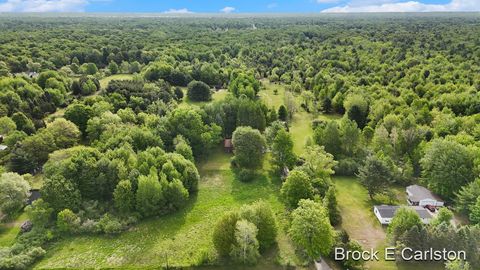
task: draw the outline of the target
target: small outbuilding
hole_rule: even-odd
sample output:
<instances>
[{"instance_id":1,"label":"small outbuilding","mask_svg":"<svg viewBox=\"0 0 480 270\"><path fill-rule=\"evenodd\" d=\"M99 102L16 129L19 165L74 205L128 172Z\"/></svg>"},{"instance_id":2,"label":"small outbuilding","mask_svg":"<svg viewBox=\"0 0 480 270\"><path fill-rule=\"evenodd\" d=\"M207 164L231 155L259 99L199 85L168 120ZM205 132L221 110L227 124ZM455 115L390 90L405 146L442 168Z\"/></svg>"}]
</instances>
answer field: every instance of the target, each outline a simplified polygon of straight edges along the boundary
<instances>
[{"instance_id":1,"label":"small outbuilding","mask_svg":"<svg viewBox=\"0 0 480 270\"><path fill-rule=\"evenodd\" d=\"M232 139L225 139L224 142L224 148L225 152L230 153L234 152L233 151L234 146L233 148L233 146Z\"/></svg>"},{"instance_id":2,"label":"small outbuilding","mask_svg":"<svg viewBox=\"0 0 480 270\"><path fill-rule=\"evenodd\" d=\"M417 206L426 207L426 206L443 207L444 203L439 196L433 193L428 189L422 186L416 185L411 185L406 188L407 197L407 201L409 205L413 206Z\"/></svg>"},{"instance_id":3,"label":"small outbuilding","mask_svg":"<svg viewBox=\"0 0 480 270\"><path fill-rule=\"evenodd\" d=\"M385 205L381 205L379 206L374 206L374 213L375 215L382 225L386 225L390 224L396 212L400 207L400 206ZM428 224L431 220L432 216L429 212L429 211L422 207L418 206L409 206L417 212L421 220L424 224Z\"/></svg>"}]
</instances>

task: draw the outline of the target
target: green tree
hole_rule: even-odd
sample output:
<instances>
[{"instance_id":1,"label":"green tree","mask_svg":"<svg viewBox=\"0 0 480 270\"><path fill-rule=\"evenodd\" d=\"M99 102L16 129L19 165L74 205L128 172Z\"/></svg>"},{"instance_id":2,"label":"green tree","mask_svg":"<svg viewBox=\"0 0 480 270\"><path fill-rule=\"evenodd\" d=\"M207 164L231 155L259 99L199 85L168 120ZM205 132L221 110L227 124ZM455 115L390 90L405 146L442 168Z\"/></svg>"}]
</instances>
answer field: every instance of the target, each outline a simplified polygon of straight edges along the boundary
<instances>
[{"instance_id":1,"label":"green tree","mask_svg":"<svg viewBox=\"0 0 480 270\"><path fill-rule=\"evenodd\" d=\"M116 63L112 61L112 62L109 63L108 68L111 74L117 74L119 72L119 68L117 64Z\"/></svg>"},{"instance_id":2,"label":"green tree","mask_svg":"<svg viewBox=\"0 0 480 270\"><path fill-rule=\"evenodd\" d=\"M323 146L327 152L331 154L335 157L338 158L339 155L341 155L341 136L339 126L336 121L329 121L324 128L320 127L317 127L314 132L314 140L316 144Z\"/></svg>"},{"instance_id":3,"label":"green tree","mask_svg":"<svg viewBox=\"0 0 480 270\"><path fill-rule=\"evenodd\" d=\"M35 127L31 119L28 118L24 113L20 112L15 112L11 117L11 118L15 123L18 130L23 131L28 134L31 134L35 132Z\"/></svg>"},{"instance_id":4,"label":"green tree","mask_svg":"<svg viewBox=\"0 0 480 270\"><path fill-rule=\"evenodd\" d=\"M242 168L256 170L254 169L262 168L263 164L264 154L266 143L264 138L258 130L253 129L250 127L238 127L233 134L232 142L234 147L235 158L235 162Z\"/></svg>"},{"instance_id":5,"label":"green tree","mask_svg":"<svg viewBox=\"0 0 480 270\"><path fill-rule=\"evenodd\" d=\"M311 200L302 200L298 203L299 207L292 212L292 219L291 226L289 230L289 233L293 242L304 251L309 260L317 260L321 255L326 256L330 253L334 243L334 230L329 221L327 210L322 205Z\"/></svg>"},{"instance_id":6,"label":"green tree","mask_svg":"<svg viewBox=\"0 0 480 270\"><path fill-rule=\"evenodd\" d=\"M125 213L129 213L133 211L135 206L135 195L133 191L131 182L128 180L121 180L117 185L114 191L113 196L115 206L118 211L125 214Z\"/></svg>"},{"instance_id":7,"label":"green tree","mask_svg":"<svg viewBox=\"0 0 480 270\"><path fill-rule=\"evenodd\" d=\"M391 174L390 169L384 161L380 159L373 155L369 155L366 159L364 165L360 167L357 175L359 179L363 186L367 189L370 199L373 199L374 195L385 192L386 189L391 180Z\"/></svg>"},{"instance_id":8,"label":"green tree","mask_svg":"<svg viewBox=\"0 0 480 270\"><path fill-rule=\"evenodd\" d=\"M330 223L334 226L339 224L341 219L340 210L339 212L338 206L335 189L333 186L328 189L323 199L323 205L328 211Z\"/></svg>"},{"instance_id":9,"label":"green tree","mask_svg":"<svg viewBox=\"0 0 480 270\"><path fill-rule=\"evenodd\" d=\"M397 239L402 236L402 235L413 227L417 225L420 229L423 225L419 216L415 210L411 208L405 207L400 207L395 213L394 217L389 225L387 230L390 237L392 241L392 243L396 243Z\"/></svg>"},{"instance_id":10,"label":"green tree","mask_svg":"<svg viewBox=\"0 0 480 270\"><path fill-rule=\"evenodd\" d=\"M230 211L223 215L217 223L214 228L213 237L213 241L216 251L222 256L226 256L231 254L233 246L235 243L235 234L234 236L237 221L241 219L238 213L234 211Z\"/></svg>"},{"instance_id":11,"label":"green tree","mask_svg":"<svg viewBox=\"0 0 480 270\"><path fill-rule=\"evenodd\" d=\"M69 121L62 118L57 118L51 123L47 124L46 132L51 133L54 139L55 145L58 149L71 147L78 143L80 136L80 132L77 126L73 123Z\"/></svg>"},{"instance_id":12,"label":"green tree","mask_svg":"<svg viewBox=\"0 0 480 270\"><path fill-rule=\"evenodd\" d=\"M9 134L17 129L17 127L14 121L10 118L6 116L2 117L0 117L0 134L3 135L9 135Z\"/></svg>"},{"instance_id":13,"label":"green tree","mask_svg":"<svg viewBox=\"0 0 480 270\"><path fill-rule=\"evenodd\" d=\"M174 141L175 147L175 152L181 155L186 159L192 162L194 162L193 152L192 149L185 139L182 135L178 135L175 139Z\"/></svg>"},{"instance_id":14,"label":"green tree","mask_svg":"<svg viewBox=\"0 0 480 270\"><path fill-rule=\"evenodd\" d=\"M279 109L278 110L278 119L285 122L288 120L288 112L285 106L284 105L280 105Z\"/></svg>"},{"instance_id":15,"label":"green tree","mask_svg":"<svg viewBox=\"0 0 480 270\"><path fill-rule=\"evenodd\" d=\"M57 228L60 232L67 233L74 233L78 230L80 223L80 218L73 212L69 209L65 209L61 211L60 211L57 216L57 223L56 221Z\"/></svg>"},{"instance_id":16,"label":"green tree","mask_svg":"<svg viewBox=\"0 0 480 270\"><path fill-rule=\"evenodd\" d=\"M93 111L91 107L80 103L75 103L73 104L68 106L66 110L65 111L64 117L78 126L79 130L82 132L83 136L86 136L86 133L87 123L90 118L93 117Z\"/></svg>"},{"instance_id":17,"label":"green tree","mask_svg":"<svg viewBox=\"0 0 480 270\"><path fill-rule=\"evenodd\" d=\"M57 175L50 178L46 178L43 186L41 190L42 198L57 212L65 208L76 210L79 206L81 202L81 196L79 191L71 181L67 180L62 176Z\"/></svg>"},{"instance_id":18,"label":"green tree","mask_svg":"<svg viewBox=\"0 0 480 270\"><path fill-rule=\"evenodd\" d=\"M455 260L453 261L449 261L445 263L445 269L448 270L471 270L471 268L469 262L460 260Z\"/></svg>"},{"instance_id":19,"label":"green tree","mask_svg":"<svg viewBox=\"0 0 480 270\"><path fill-rule=\"evenodd\" d=\"M189 196L188 190L183 186L182 182L178 179L173 179L172 181L165 185L164 190L164 198L166 203L167 211L175 211L179 209L185 205L187 203Z\"/></svg>"},{"instance_id":20,"label":"green tree","mask_svg":"<svg viewBox=\"0 0 480 270\"><path fill-rule=\"evenodd\" d=\"M463 186L473 181L475 177L473 170L474 166L473 157L468 148L456 142L444 139L437 139L429 143L424 156L420 162L422 166L422 175L429 187L434 192L448 199L453 199L456 192Z\"/></svg>"},{"instance_id":21,"label":"green tree","mask_svg":"<svg viewBox=\"0 0 480 270\"><path fill-rule=\"evenodd\" d=\"M475 204L471 206L471 211L469 217L471 221L475 224L479 224L480 222L480 197L478 197Z\"/></svg>"},{"instance_id":22,"label":"green tree","mask_svg":"<svg viewBox=\"0 0 480 270\"><path fill-rule=\"evenodd\" d=\"M156 169L152 167L149 176L140 176L138 180L138 188L136 194L136 209L145 217L155 216L159 214L164 202L163 189L159 181Z\"/></svg>"},{"instance_id":23,"label":"green tree","mask_svg":"<svg viewBox=\"0 0 480 270\"><path fill-rule=\"evenodd\" d=\"M35 226L39 228L43 228L47 227L48 223L50 220L52 216L53 210L42 198L35 200L32 204L26 207L25 210L30 220L33 224Z\"/></svg>"},{"instance_id":24,"label":"green tree","mask_svg":"<svg viewBox=\"0 0 480 270\"><path fill-rule=\"evenodd\" d=\"M190 100L195 101L207 101L211 100L211 92L210 88L206 83L199 81L193 81L188 84L187 89L187 95Z\"/></svg>"},{"instance_id":25,"label":"green tree","mask_svg":"<svg viewBox=\"0 0 480 270\"><path fill-rule=\"evenodd\" d=\"M456 202L456 208L461 212L468 215L470 213L471 209L472 206L475 205L476 201L480 196L480 178L477 178L476 180L466 185L461 188L457 195Z\"/></svg>"},{"instance_id":26,"label":"green tree","mask_svg":"<svg viewBox=\"0 0 480 270\"><path fill-rule=\"evenodd\" d=\"M275 137L271 146L272 156L272 163L277 167L280 172L284 167L292 168L296 161L296 157L293 151L293 141L290 134L283 129L280 129L277 133L276 137Z\"/></svg>"},{"instance_id":27,"label":"green tree","mask_svg":"<svg viewBox=\"0 0 480 270\"><path fill-rule=\"evenodd\" d=\"M256 238L258 230L256 226L252 223L245 220L240 220L236 222L234 237L235 235L235 243L232 248L230 255L235 261L240 262L244 264L255 264L260 256L259 251L259 244L257 238Z\"/></svg>"},{"instance_id":28,"label":"green tree","mask_svg":"<svg viewBox=\"0 0 480 270\"><path fill-rule=\"evenodd\" d=\"M259 247L261 251L265 251L270 247L276 242L277 231L277 227L274 214L269 204L263 201L260 201L250 205L244 206L240 209L240 217L254 224L258 229L257 238L259 243Z\"/></svg>"},{"instance_id":29,"label":"green tree","mask_svg":"<svg viewBox=\"0 0 480 270\"><path fill-rule=\"evenodd\" d=\"M25 204L30 194L30 186L26 180L21 176L15 173L3 173L0 177L0 220L3 213L8 218L17 212L20 211Z\"/></svg>"},{"instance_id":30,"label":"green tree","mask_svg":"<svg viewBox=\"0 0 480 270\"><path fill-rule=\"evenodd\" d=\"M314 194L314 190L309 178L307 174L302 171L298 170L292 170L288 176L282 186L281 191L282 196L290 207L295 208L298 204L301 199L313 199Z\"/></svg>"},{"instance_id":31,"label":"green tree","mask_svg":"<svg viewBox=\"0 0 480 270\"><path fill-rule=\"evenodd\" d=\"M95 75L98 71L98 69L95 63L86 63L81 66L81 69L84 74L91 75Z\"/></svg>"},{"instance_id":32,"label":"green tree","mask_svg":"<svg viewBox=\"0 0 480 270\"><path fill-rule=\"evenodd\" d=\"M453 217L453 212L447 208L445 207L441 207L436 216L430 223L433 226L437 226L443 223L450 224L451 221Z\"/></svg>"}]
</instances>

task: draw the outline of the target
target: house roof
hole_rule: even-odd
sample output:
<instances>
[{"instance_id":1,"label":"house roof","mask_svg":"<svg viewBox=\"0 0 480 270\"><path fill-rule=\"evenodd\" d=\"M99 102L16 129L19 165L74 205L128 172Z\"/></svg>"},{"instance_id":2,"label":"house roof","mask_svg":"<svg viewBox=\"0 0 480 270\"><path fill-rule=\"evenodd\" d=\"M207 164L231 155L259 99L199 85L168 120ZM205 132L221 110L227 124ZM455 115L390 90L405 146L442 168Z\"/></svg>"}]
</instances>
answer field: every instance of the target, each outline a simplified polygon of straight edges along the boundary
<instances>
[{"instance_id":1,"label":"house roof","mask_svg":"<svg viewBox=\"0 0 480 270\"><path fill-rule=\"evenodd\" d=\"M378 211L379 213L382 218L392 218L394 217L395 213L400 207L401 206L381 205L379 206L374 206ZM429 219L432 217L428 211L424 208L419 206L412 206L414 207L409 207L415 210L417 212L421 219Z\"/></svg>"},{"instance_id":2,"label":"house roof","mask_svg":"<svg viewBox=\"0 0 480 270\"><path fill-rule=\"evenodd\" d=\"M406 189L409 194L408 198L409 196L410 201L418 202L425 199L430 199L438 201L442 201L439 197L426 188L422 186L416 185L411 185L406 188Z\"/></svg>"},{"instance_id":3,"label":"house roof","mask_svg":"<svg viewBox=\"0 0 480 270\"><path fill-rule=\"evenodd\" d=\"M5 150L9 147L5 145L0 145L0 151L1 151Z\"/></svg>"}]
</instances>

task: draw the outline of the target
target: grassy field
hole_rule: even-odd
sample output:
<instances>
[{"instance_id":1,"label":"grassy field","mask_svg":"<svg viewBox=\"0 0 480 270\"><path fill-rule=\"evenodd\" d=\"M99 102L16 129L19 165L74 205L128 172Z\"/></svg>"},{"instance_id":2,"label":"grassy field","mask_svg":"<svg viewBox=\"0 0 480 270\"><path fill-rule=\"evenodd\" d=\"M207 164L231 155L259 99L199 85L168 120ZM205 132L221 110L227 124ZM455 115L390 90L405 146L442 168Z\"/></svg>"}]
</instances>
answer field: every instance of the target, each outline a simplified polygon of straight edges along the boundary
<instances>
[{"instance_id":1,"label":"grassy field","mask_svg":"<svg viewBox=\"0 0 480 270\"><path fill-rule=\"evenodd\" d=\"M0 224L0 247L7 247L12 245L15 241L15 239L20 231L20 226L26 219L27 221L27 215L24 213L22 213L12 221L6 223Z\"/></svg>"},{"instance_id":2,"label":"grassy field","mask_svg":"<svg viewBox=\"0 0 480 270\"><path fill-rule=\"evenodd\" d=\"M36 269L43 269L64 267L73 268L77 267L88 268L123 267L165 267L167 263L171 266L184 267L200 264L209 258L214 261L217 256L211 239L212 228L224 212L238 208L242 205L262 199L269 202L280 221L280 232L278 238L278 247L267 254L264 261L258 265L258 269L277 269L277 262L286 263L299 263L294 250L283 229L282 220L285 210L278 197L280 184L279 180L264 175L249 183L243 183L235 179L234 174L230 170L230 156L219 149L205 161L199 163L199 169L202 177L199 186L199 192L185 209L175 214L142 222L131 230L116 236L85 236L69 237L53 244L49 249L46 257L35 266Z\"/></svg>"},{"instance_id":3,"label":"grassy field","mask_svg":"<svg viewBox=\"0 0 480 270\"><path fill-rule=\"evenodd\" d=\"M202 107L200 106L210 103L207 101L191 101L187 96L187 91L186 87L183 87L182 89L184 93L184 97L182 102L180 104L179 102L179 107L191 107L189 106ZM222 100L227 96L228 92L228 91L224 89L221 89L214 92L213 91L212 97L212 101L217 101Z\"/></svg>"},{"instance_id":4,"label":"grassy field","mask_svg":"<svg viewBox=\"0 0 480 270\"><path fill-rule=\"evenodd\" d=\"M115 74L117 75L112 75L101 79L100 81L100 85L102 89L105 89L108 85L109 82L113 80L128 80L133 78L133 75L131 74Z\"/></svg>"}]
</instances>

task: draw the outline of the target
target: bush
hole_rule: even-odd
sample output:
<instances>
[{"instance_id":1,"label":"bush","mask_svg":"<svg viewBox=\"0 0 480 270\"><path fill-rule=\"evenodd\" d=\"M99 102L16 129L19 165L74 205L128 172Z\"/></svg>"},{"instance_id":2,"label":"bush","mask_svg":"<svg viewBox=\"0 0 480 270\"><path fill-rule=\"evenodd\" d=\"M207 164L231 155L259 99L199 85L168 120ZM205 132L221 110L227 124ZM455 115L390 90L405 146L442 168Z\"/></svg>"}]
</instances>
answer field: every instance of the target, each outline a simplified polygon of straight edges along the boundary
<instances>
[{"instance_id":1,"label":"bush","mask_svg":"<svg viewBox=\"0 0 480 270\"><path fill-rule=\"evenodd\" d=\"M57 227L60 232L69 233L73 233L77 232L80 225L80 218L74 213L69 209L65 209L58 213L57 218Z\"/></svg>"},{"instance_id":2,"label":"bush","mask_svg":"<svg viewBox=\"0 0 480 270\"><path fill-rule=\"evenodd\" d=\"M207 101L211 100L211 94L210 87L206 84L204 82L198 81L193 81L188 84L188 90L187 94L189 99L192 101Z\"/></svg>"},{"instance_id":3,"label":"bush","mask_svg":"<svg viewBox=\"0 0 480 270\"><path fill-rule=\"evenodd\" d=\"M237 178L242 182L250 182L254 180L257 175L256 174L255 170L245 169L238 169L237 172Z\"/></svg>"},{"instance_id":4,"label":"bush","mask_svg":"<svg viewBox=\"0 0 480 270\"><path fill-rule=\"evenodd\" d=\"M106 214L99 220L98 225L101 230L102 231L107 234L117 234L123 231L123 226L120 221L116 218L108 214Z\"/></svg>"},{"instance_id":5,"label":"bush","mask_svg":"<svg viewBox=\"0 0 480 270\"><path fill-rule=\"evenodd\" d=\"M335 174L341 176L354 176L358 171L359 166L358 162L353 159L349 158L345 158L347 159L341 159L335 167L334 170L335 170Z\"/></svg>"}]
</instances>

